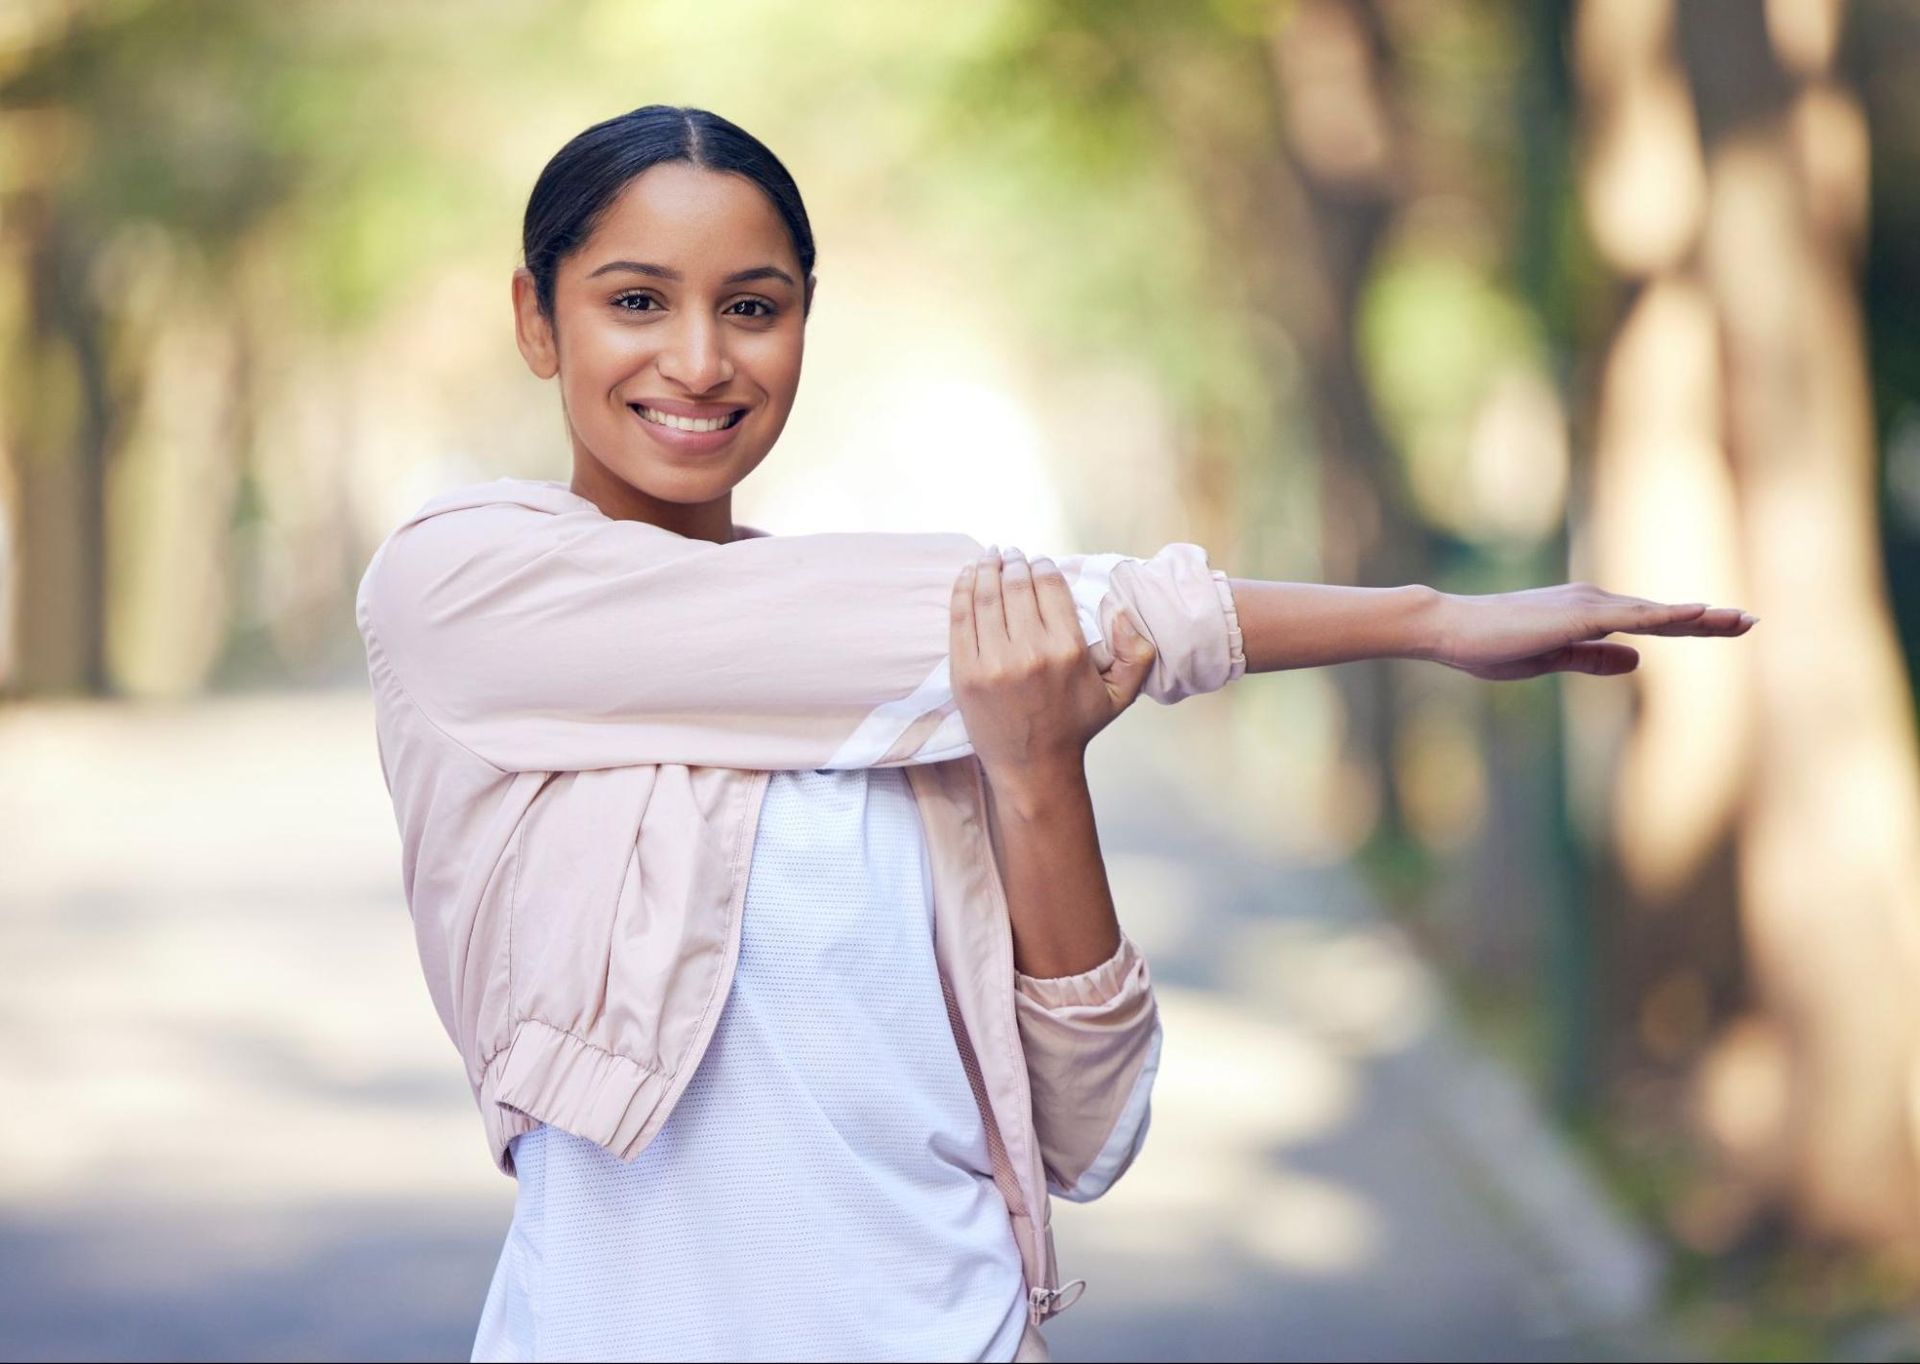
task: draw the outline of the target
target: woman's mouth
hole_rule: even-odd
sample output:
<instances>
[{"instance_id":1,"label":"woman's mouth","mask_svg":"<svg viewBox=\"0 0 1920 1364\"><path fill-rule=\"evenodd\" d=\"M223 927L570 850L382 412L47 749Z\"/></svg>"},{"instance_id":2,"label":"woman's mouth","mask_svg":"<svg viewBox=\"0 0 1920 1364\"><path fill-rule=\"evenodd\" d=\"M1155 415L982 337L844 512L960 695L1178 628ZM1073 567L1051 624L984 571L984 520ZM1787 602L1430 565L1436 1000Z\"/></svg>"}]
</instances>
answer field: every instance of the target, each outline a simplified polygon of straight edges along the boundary
<instances>
[{"instance_id":1,"label":"woman's mouth","mask_svg":"<svg viewBox=\"0 0 1920 1364\"><path fill-rule=\"evenodd\" d=\"M627 404L647 436L658 445L680 453L704 454L726 446L740 426L748 409L737 409L723 417L704 419L680 417L638 404Z\"/></svg>"},{"instance_id":2,"label":"woman's mouth","mask_svg":"<svg viewBox=\"0 0 1920 1364\"><path fill-rule=\"evenodd\" d=\"M696 419L659 411L641 404L628 404L644 420L654 424L685 432L702 433L730 428L744 417L746 409L738 409L724 416L710 419Z\"/></svg>"}]
</instances>

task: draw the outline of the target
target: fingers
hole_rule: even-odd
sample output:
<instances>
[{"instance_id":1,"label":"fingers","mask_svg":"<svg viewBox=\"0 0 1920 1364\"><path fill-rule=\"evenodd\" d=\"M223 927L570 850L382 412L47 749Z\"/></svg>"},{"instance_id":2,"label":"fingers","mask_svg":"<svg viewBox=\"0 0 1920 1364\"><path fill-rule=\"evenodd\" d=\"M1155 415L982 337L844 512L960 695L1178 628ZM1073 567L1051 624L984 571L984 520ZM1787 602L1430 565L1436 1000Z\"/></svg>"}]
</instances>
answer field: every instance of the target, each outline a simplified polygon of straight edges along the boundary
<instances>
[{"instance_id":1,"label":"fingers","mask_svg":"<svg viewBox=\"0 0 1920 1364\"><path fill-rule=\"evenodd\" d=\"M1048 635L1063 640L1070 638L1074 643L1084 646L1085 640L1079 624L1075 603L1062 571L1051 559L1040 557L1031 561L1035 594L1041 621Z\"/></svg>"},{"instance_id":2,"label":"fingers","mask_svg":"<svg viewBox=\"0 0 1920 1364\"><path fill-rule=\"evenodd\" d=\"M1123 610L1115 616L1116 643L1124 645L1124 651L1116 648L1114 665L1104 677L1116 714L1124 710L1136 700L1152 667L1155 651L1151 643L1133 622L1129 614Z\"/></svg>"},{"instance_id":3,"label":"fingers","mask_svg":"<svg viewBox=\"0 0 1920 1364\"><path fill-rule=\"evenodd\" d=\"M1017 547L1009 547L1004 553L1001 568L1002 601L1009 639L1024 641L1034 638L1041 630L1040 608L1035 593L1032 570L1025 557Z\"/></svg>"},{"instance_id":4,"label":"fingers","mask_svg":"<svg viewBox=\"0 0 1920 1364\"><path fill-rule=\"evenodd\" d=\"M1604 641L1579 641L1534 656L1468 669L1471 675L1487 681L1513 681L1530 679L1554 672L1578 672L1601 676L1616 675L1636 670L1640 653L1630 645Z\"/></svg>"},{"instance_id":5,"label":"fingers","mask_svg":"<svg viewBox=\"0 0 1920 1364\"><path fill-rule=\"evenodd\" d=\"M988 655L995 654L1008 640L1008 625L1003 601L1002 560L998 546L993 546L975 565L973 601L979 652Z\"/></svg>"},{"instance_id":6,"label":"fingers","mask_svg":"<svg viewBox=\"0 0 1920 1364\"><path fill-rule=\"evenodd\" d=\"M970 666L978 658L978 644L975 607L975 582L977 575L977 563L969 562L957 575L950 597L950 650L955 666Z\"/></svg>"},{"instance_id":7,"label":"fingers","mask_svg":"<svg viewBox=\"0 0 1920 1364\"><path fill-rule=\"evenodd\" d=\"M1624 632L1670 636L1736 636L1744 634L1757 622L1757 618L1736 608L1711 608L1699 603L1674 606L1634 602L1603 615L1590 637L1616 632Z\"/></svg>"},{"instance_id":8,"label":"fingers","mask_svg":"<svg viewBox=\"0 0 1920 1364\"><path fill-rule=\"evenodd\" d=\"M1609 676L1634 671L1639 664L1639 652L1631 646L1613 642L1584 642L1570 645L1553 656L1551 671L1575 671L1598 676Z\"/></svg>"}]
</instances>

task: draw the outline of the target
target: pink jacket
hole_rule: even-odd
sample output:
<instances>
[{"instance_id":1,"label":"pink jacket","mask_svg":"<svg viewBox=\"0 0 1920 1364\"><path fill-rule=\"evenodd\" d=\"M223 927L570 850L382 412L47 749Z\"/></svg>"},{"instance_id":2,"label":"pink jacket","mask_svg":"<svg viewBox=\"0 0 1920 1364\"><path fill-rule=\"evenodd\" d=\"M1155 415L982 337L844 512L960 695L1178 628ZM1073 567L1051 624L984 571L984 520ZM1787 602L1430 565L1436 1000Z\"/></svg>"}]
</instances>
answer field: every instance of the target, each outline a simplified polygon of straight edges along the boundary
<instances>
[{"instance_id":1,"label":"pink jacket","mask_svg":"<svg viewBox=\"0 0 1920 1364\"><path fill-rule=\"evenodd\" d=\"M759 806L769 770L905 766L925 830L933 880L936 955L959 1050L987 1126L996 1179L1013 1219L1037 1323L1061 1308L1047 1197L1096 1198L1129 1166L1141 1141L1161 1035L1146 961L1128 939L1109 961L1079 976L1041 980L1014 972L1008 910L985 819L984 777L949 689L948 597L959 568L984 548L967 535L930 533L765 534L718 545L605 514L558 482L500 479L433 497L377 549L359 587L356 615L367 653L382 766L401 834L403 883L430 994L466 1066L495 1164L511 1175L510 1138L545 1121L633 1160L660 1129L701 1059L730 988ZM1159 649L1144 691L1163 704L1222 687L1246 668L1231 592L1199 546L1172 543L1146 561L1114 554L1061 557L1093 656L1104 668L1113 613L1125 607Z\"/></svg>"}]
</instances>

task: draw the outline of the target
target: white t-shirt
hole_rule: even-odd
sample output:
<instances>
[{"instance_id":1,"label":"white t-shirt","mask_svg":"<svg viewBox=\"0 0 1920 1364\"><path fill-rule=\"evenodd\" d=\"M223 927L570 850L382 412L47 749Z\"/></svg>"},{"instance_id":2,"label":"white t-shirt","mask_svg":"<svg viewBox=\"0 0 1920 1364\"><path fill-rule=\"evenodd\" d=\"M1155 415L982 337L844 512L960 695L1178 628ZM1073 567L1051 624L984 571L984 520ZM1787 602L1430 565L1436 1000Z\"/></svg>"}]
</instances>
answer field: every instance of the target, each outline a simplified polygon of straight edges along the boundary
<instances>
[{"instance_id":1,"label":"white t-shirt","mask_svg":"<svg viewBox=\"0 0 1920 1364\"><path fill-rule=\"evenodd\" d=\"M949 1024L932 949L931 879L919 815L902 769L771 772L756 836L734 983L704 1058L661 1132L631 1164L578 1136L544 1125L515 1138L516 1208L475 1337L473 1360L1013 1360L1026 1325L1027 1287L1007 1208L991 1178L986 1134Z\"/></svg>"}]
</instances>

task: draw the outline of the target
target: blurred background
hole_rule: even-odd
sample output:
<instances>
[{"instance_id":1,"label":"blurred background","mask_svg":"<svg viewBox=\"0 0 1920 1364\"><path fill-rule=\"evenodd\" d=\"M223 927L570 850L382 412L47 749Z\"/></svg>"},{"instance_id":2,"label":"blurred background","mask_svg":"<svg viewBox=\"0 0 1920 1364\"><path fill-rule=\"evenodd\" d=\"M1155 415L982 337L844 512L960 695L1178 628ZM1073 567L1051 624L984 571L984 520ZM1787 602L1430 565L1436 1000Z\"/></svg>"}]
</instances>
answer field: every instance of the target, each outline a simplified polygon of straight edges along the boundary
<instances>
[{"instance_id":1,"label":"blurred background","mask_svg":"<svg viewBox=\"0 0 1920 1364\"><path fill-rule=\"evenodd\" d=\"M1146 1153L1105 1200L1055 1212L1064 1272L1092 1286L1048 1331L1058 1358L1920 1358L1920 789L1913 670L1920 626L1920 9L1902 3L1355 0L910 4L735 0L725 5L4 0L0 20L0 1076L8 1100L0 1191L0 1351L17 1358L465 1358L512 1205L416 967L351 600L385 532L434 491L495 476L569 477L560 405L514 350L508 289L525 197L547 157L587 124L653 101L710 107L768 141L803 189L821 249L806 375L784 439L736 497L738 519L774 531L949 528L1035 552L1151 552L1188 539L1234 576L1490 593L1583 579L1624 594L1745 607L1767 627L1735 641L1641 638L1635 673L1493 684L1406 660L1269 675L1116 725L1092 761L1121 918L1153 958L1169 1032Z\"/></svg>"}]
</instances>

